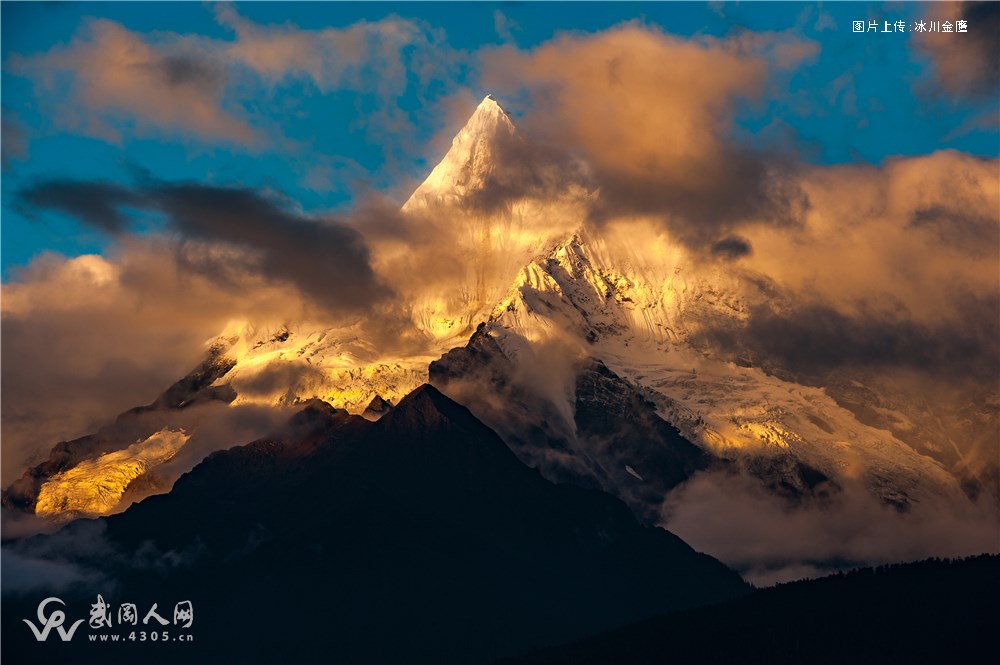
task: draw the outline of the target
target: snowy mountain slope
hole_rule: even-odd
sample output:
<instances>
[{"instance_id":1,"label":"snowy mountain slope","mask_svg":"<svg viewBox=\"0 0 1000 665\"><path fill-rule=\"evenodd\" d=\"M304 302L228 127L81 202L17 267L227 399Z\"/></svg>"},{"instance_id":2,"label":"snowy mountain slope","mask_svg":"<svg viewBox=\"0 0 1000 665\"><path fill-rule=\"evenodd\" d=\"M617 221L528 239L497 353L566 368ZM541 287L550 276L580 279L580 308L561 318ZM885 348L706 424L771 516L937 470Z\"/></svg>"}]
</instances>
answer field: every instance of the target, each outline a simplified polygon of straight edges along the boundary
<instances>
[{"instance_id":1,"label":"snowy mountain slope","mask_svg":"<svg viewBox=\"0 0 1000 665\"><path fill-rule=\"evenodd\" d=\"M377 394L393 403L426 380L426 365L434 358L434 354L405 357L386 355L360 337L358 327L325 328L318 324L283 326L276 330L260 329L248 323L233 324L221 337L233 340L228 356L234 361L233 368L215 383L234 388L236 395L233 404L295 404L317 398L353 413L362 413Z\"/></svg>"},{"instance_id":2,"label":"snowy mountain slope","mask_svg":"<svg viewBox=\"0 0 1000 665\"><path fill-rule=\"evenodd\" d=\"M579 232L545 256L526 266L479 335L494 341L489 346L511 361L509 374L496 382L516 381L517 365L538 363L536 349L543 349L549 359L563 357L567 372L584 358L597 358L655 405L660 417L678 427L684 437L719 459L749 461L768 484L804 490L804 476L817 472L825 479L860 479L882 500L903 509L920 502L965 500L955 478L937 462L918 453L886 431L864 425L820 389L786 382L754 368L742 367L703 355L690 341L692 333L705 325L739 325L753 300L765 294L714 275L701 275L681 262L668 275L649 282L643 266L616 261L604 240L589 241ZM554 413L572 413L575 408L572 391L549 393ZM496 414L481 406L485 421L502 429ZM445 388L461 374L440 372ZM629 465L642 477L651 476L637 463ZM468 404L476 396L465 391L461 394Z\"/></svg>"},{"instance_id":3,"label":"snowy mountain slope","mask_svg":"<svg viewBox=\"0 0 1000 665\"><path fill-rule=\"evenodd\" d=\"M40 487L35 513L45 516L88 516L108 514L122 510L121 500L131 482L151 469L171 459L190 437L181 432L173 432L165 429L140 442L133 444L126 449L105 454L93 460L88 460L66 471L57 474Z\"/></svg>"},{"instance_id":4,"label":"snowy mountain slope","mask_svg":"<svg viewBox=\"0 0 1000 665\"><path fill-rule=\"evenodd\" d=\"M466 198L482 190L496 173L499 164L497 149L502 142L516 140L517 131L510 119L490 95L484 98L466 124L454 138L450 148L440 163L436 166L403 206L403 211L412 212L418 209L446 205L465 205Z\"/></svg>"},{"instance_id":5,"label":"snowy mountain slope","mask_svg":"<svg viewBox=\"0 0 1000 665\"><path fill-rule=\"evenodd\" d=\"M374 242L373 257L376 269L402 291L409 304L412 321L419 330L435 341L469 336L502 297L521 268L580 223L589 196L583 174L576 171L573 165L553 164L537 157L497 103L489 96L482 100L441 161L402 207L408 228L399 238ZM429 283L413 279L415 273L442 273L440 278ZM414 264L412 256L422 248L432 261Z\"/></svg>"}]
</instances>

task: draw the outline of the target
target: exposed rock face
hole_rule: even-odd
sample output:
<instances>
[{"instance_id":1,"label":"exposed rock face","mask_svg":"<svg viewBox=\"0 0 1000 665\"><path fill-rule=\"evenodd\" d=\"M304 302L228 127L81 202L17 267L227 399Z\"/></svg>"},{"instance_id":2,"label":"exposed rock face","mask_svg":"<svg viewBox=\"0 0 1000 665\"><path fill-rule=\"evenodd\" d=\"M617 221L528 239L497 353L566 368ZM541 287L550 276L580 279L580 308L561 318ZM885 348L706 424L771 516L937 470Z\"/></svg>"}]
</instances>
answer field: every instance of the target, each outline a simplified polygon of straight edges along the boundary
<instances>
[{"instance_id":1,"label":"exposed rock face","mask_svg":"<svg viewBox=\"0 0 1000 665\"><path fill-rule=\"evenodd\" d=\"M586 359L574 367L572 382L572 412L568 413L539 393L516 380L514 366L491 337L481 327L465 349L455 349L430 366L431 382L471 405L482 419L503 433L505 440L524 462L540 470L550 480L604 489L624 500L644 521L655 523L665 493L711 463L711 457L658 415L654 405L597 359Z\"/></svg>"}]
</instances>

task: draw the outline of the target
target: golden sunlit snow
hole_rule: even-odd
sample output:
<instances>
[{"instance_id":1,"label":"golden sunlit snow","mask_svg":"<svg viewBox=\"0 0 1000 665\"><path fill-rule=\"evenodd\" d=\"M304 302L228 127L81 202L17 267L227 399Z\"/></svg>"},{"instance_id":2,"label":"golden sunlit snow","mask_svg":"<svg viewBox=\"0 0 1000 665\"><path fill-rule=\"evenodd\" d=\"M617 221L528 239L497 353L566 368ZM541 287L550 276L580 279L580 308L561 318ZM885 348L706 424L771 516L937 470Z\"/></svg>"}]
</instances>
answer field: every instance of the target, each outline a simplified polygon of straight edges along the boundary
<instances>
[{"instance_id":1,"label":"golden sunlit snow","mask_svg":"<svg viewBox=\"0 0 1000 665\"><path fill-rule=\"evenodd\" d=\"M150 469L171 459L183 446L190 437L183 431L163 430L142 441L135 443L126 449L105 454L93 460L87 460L66 471L57 474L44 484L40 490L36 506L36 514L48 517L69 517L106 515L114 512L130 483Z\"/></svg>"}]
</instances>

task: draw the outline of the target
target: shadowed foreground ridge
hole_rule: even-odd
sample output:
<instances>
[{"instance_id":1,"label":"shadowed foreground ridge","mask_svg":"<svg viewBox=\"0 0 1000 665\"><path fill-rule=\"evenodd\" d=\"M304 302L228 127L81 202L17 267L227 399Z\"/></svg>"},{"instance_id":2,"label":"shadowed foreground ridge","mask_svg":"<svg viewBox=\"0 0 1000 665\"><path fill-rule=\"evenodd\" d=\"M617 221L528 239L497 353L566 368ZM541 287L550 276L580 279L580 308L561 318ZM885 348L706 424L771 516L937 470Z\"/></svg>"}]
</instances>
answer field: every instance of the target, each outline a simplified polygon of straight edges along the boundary
<instances>
[{"instance_id":1,"label":"shadowed foreground ridge","mask_svg":"<svg viewBox=\"0 0 1000 665\"><path fill-rule=\"evenodd\" d=\"M208 661L213 662L483 662L574 639L666 611L716 602L747 593L748 587L736 574L664 530L641 526L622 502L602 492L546 482L538 472L523 465L496 435L465 408L425 384L374 423L318 402L310 405L274 436L212 455L176 483L172 493L149 498L120 515L102 519L104 540L117 554L80 555L79 562L120 581L115 592L80 587L78 597L64 598L84 616L98 591L112 604L125 599L190 597L198 611L196 643L162 644L156 649L120 645L116 657L131 649L146 662ZM80 642L47 649L17 634L4 637L4 656L46 662L106 662L108 649ZM132 552L174 552L157 566L136 566ZM37 597L10 602L11 611L33 613ZM67 528L85 528L94 524L78 522Z\"/></svg>"},{"instance_id":2,"label":"shadowed foreground ridge","mask_svg":"<svg viewBox=\"0 0 1000 665\"><path fill-rule=\"evenodd\" d=\"M504 663L560 665L608 664L635 665L686 663L806 664L813 663L946 664L991 662L997 656L996 619L1000 614L1000 555L982 555L958 561L935 560L862 569L819 579L796 582L759 590L749 596L710 607L671 613L561 647L536 652Z\"/></svg>"}]
</instances>

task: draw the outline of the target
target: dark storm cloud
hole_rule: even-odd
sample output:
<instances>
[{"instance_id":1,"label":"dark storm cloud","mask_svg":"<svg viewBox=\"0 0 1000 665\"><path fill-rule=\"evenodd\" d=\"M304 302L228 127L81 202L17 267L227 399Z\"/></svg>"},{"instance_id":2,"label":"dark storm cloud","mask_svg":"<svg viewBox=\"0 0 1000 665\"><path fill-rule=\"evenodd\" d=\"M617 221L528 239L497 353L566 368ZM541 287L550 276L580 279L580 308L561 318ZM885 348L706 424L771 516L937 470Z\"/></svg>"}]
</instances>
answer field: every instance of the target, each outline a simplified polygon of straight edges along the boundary
<instances>
[{"instance_id":1,"label":"dark storm cloud","mask_svg":"<svg viewBox=\"0 0 1000 665\"><path fill-rule=\"evenodd\" d=\"M225 77L223 71L218 67L205 61L186 56L165 56L160 60L147 66L152 68L161 78L167 84L172 87L189 86L209 92L214 91L224 83Z\"/></svg>"},{"instance_id":2,"label":"dark storm cloud","mask_svg":"<svg viewBox=\"0 0 1000 665\"><path fill-rule=\"evenodd\" d=\"M714 255L727 260L734 260L752 254L752 247L750 243L746 238L736 235L730 235L715 242L712 246L711 250Z\"/></svg>"},{"instance_id":3,"label":"dark storm cloud","mask_svg":"<svg viewBox=\"0 0 1000 665\"><path fill-rule=\"evenodd\" d=\"M379 283L370 264L369 250L359 232L335 220L306 216L293 211L251 189L218 187L195 184L150 183L133 189L112 183L56 180L36 184L17 193L17 205L30 214L38 210L58 210L102 231L119 234L129 231L131 221L122 209L131 207L164 214L170 228L187 240L216 242L251 250L249 268L267 278L292 283L319 305L332 309L360 310L388 296L390 291ZM225 272L226 265L215 265L219 258L211 253L201 259L188 261L188 265L210 272Z\"/></svg>"},{"instance_id":4,"label":"dark storm cloud","mask_svg":"<svg viewBox=\"0 0 1000 665\"><path fill-rule=\"evenodd\" d=\"M353 229L333 220L310 218L288 211L251 190L189 185L164 185L151 194L159 209L167 214L173 226L187 237L215 240L246 246L260 252L260 271L275 278L290 280L320 303L333 308L362 309L388 294L388 289L380 285L371 267L368 249L361 235Z\"/></svg>"},{"instance_id":5,"label":"dark storm cloud","mask_svg":"<svg viewBox=\"0 0 1000 665\"><path fill-rule=\"evenodd\" d=\"M934 14L934 20L949 20L953 25L956 20L965 20L968 24L968 32L960 34L952 33L928 33L913 36L913 44L931 57L936 85L948 93L974 98L989 98L995 96L1000 88L1000 3L992 2L939 3L939 14Z\"/></svg>"},{"instance_id":6,"label":"dark storm cloud","mask_svg":"<svg viewBox=\"0 0 1000 665\"><path fill-rule=\"evenodd\" d=\"M892 312L850 316L824 304L815 304L780 313L765 305L755 308L746 327L736 331L715 331L707 334L708 342L729 353L742 353L769 370L787 373L801 379L821 379L834 370L853 367L910 369L950 378L962 377L994 382L1000 375L1000 350L996 342L1000 335L1000 301L995 297L967 297L959 299L960 318L933 326L920 324Z\"/></svg>"},{"instance_id":7,"label":"dark storm cloud","mask_svg":"<svg viewBox=\"0 0 1000 665\"><path fill-rule=\"evenodd\" d=\"M802 214L808 207L808 201L785 169L779 155L742 149L734 146L725 146L723 152L708 160L691 160L682 178L671 172L655 169L639 174L612 169L595 168L593 178L601 193L591 211L591 221L599 224L622 214L650 215L661 218L679 240L691 247L701 249L710 248L715 254L714 239L731 232L747 222L762 221L775 226L793 227L802 224Z\"/></svg>"},{"instance_id":8,"label":"dark storm cloud","mask_svg":"<svg viewBox=\"0 0 1000 665\"><path fill-rule=\"evenodd\" d=\"M65 180L52 180L36 184L18 192L15 201L15 208L28 216L34 216L34 211L45 209L58 211L77 218L88 225L107 233L118 234L125 232L129 226L128 217L121 211L122 207L141 205L142 197L126 187L117 184L104 182L88 182Z\"/></svg>"},{"instance_id":9,"label":"dark storm cloud","mask_svg":"<svg viewBox=\"0 0 1000 665\"><path fill-rule=\"evenodd\" d=\"M930 230L942 244L949 245L961 251L975 255L996 255L997 248L1000 244L1000 229L995 220L986 215L971 213L960 210L955 210L954 206L930 205L913 211L910 223L910 228Z\"/></svg>"}]
</instances>

